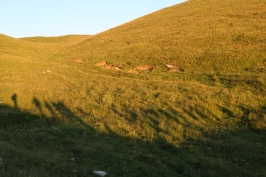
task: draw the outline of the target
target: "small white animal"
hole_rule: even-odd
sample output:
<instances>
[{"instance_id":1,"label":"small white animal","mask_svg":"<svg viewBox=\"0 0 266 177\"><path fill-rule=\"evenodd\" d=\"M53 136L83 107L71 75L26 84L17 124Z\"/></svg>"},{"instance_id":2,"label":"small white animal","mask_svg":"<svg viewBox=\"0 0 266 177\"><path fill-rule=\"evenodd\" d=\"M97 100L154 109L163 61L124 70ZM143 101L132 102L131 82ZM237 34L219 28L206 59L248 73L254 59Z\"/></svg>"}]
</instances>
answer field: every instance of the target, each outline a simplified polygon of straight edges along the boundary
<instances>
[{"instance_id":1,"label":"small white animal","mask_svg":"<svg viewBox=\"0 0 266 177\"><path fill-rule=\"evenodd\" d=\"M103 177L103 175L104 177L107 173L103 171L95 171L94 169L93 173Z\"/></svg>"}]
</instances>

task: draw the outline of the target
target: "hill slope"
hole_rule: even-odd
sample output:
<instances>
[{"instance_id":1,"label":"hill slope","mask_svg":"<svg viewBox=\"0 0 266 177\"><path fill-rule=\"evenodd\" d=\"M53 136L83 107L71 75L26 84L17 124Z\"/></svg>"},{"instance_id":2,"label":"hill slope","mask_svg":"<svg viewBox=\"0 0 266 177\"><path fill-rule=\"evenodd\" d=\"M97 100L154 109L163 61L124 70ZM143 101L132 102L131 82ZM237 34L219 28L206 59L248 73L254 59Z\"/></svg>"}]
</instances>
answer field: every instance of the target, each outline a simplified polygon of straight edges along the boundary
<instances>
[{"instance_id":1,"label":"hill slope","mask_svg":"<svg viewBox=\"0 0 266 177\"><path fill-rule=\"evenodd\" d=\"M10 57L28 56L31 55L38 55L36 51L36 49L38 49L35 45L25 41L18 39L13 38L5 35L0 34L0 54L3 58L6 55Z\"/></svg>"},{"instance_id":2,"label":"hill slope","mask_svg":"<svg viewBox=\"0 0 266 177\"><path fill-rule=\"evenodd\" d=\"M50 37L31 37L19 38L26 41L42 44L40 43L49 44L54 44L52 43L63 45L75 45L75 44L80 42L91 37L90 35L64 35L66 36Z\"/></svg>"},{"instance_id":3,"label":"hill slope","mask_svg":"<svg viewBox=\"0 0 266 177\"><path fill-rule=\"evenodd\" d=\"M265 0L241 1L193 0L154 13L94 36L65 36L53 38L39 37L16 39L1 35L0 40L0 155L3 160L0 164L0 176L78 176L82 177L91 176L94 170L105 170L108 176L150 176L154 177L169 176L266 176L266 96L266 80L265 73L243 72L247 68L263 67L265 60ZM145 71L135 74L128 73L123 70L110 70L95 66L95 62L106 60L125 69L141 64L155 65L153 72ZM186 68L184 73L173 73L163 72L166 63ZM231 74L226 71L238 72Z\"/></svg>"},{"instance_id":4,"label":"hill slope","mask_svg":"<svg viewBox=\"0 0 266 177\"><path fill-rule=\"evenodd\" d=\"M223 1L215 0L209 0L201 1L193 0L175 6L164 9L94 36L69 49L66 53L62 54L63 58L66 55L73 57L83 57L93 63L97 61L106 60L119 64L125 67L130 67L129 63L133 65L137 65L137 63L146 63L158 65L169 63L177 65L191 71L199 70L232 71L240 71L246 68L266 67L266 55L266 11L266 2L261 0L247 1L249 0L237 0L233 1L227 0Z\"/></svg>"}]
</instances>

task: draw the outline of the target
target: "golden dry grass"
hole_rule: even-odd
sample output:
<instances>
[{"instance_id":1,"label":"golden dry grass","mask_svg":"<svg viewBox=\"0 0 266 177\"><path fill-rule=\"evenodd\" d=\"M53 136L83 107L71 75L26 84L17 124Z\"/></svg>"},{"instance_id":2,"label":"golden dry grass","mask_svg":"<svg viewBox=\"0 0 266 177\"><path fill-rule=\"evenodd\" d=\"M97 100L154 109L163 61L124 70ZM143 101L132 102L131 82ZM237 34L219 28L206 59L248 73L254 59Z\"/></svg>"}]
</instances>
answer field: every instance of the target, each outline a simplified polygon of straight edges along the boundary
<instances>
[{"instance_id":1,"label":"golden dry grass","mask_svg":"<svg viewBox=\"0 0 266 177\"><path fill-rule=\"evenodd\" d=\"M4 165L0 167L0 175L7 176L90 176L93 170L106 170L109 176L257 176L265 176L265 142L266 114L265 110L266 100L266 87L265 68L266 63L265 38L266 25L265 2L261 0L247 1L192 0L154 13L94 36L66 36L50 38L37 37L16 39L0 34L0 155L4 160ZM120 66L123 70L117 71L95 66L96 62L107 61L116 66ZM135 68L140 65L148 65L155 66L152 71L142 71L138 74L128 73L129 69ZM185 70L178 73L169 73L166 64L173 65ZM76 162L69 161L73 157L78 158Z\"/></svg>"}]
</instances>

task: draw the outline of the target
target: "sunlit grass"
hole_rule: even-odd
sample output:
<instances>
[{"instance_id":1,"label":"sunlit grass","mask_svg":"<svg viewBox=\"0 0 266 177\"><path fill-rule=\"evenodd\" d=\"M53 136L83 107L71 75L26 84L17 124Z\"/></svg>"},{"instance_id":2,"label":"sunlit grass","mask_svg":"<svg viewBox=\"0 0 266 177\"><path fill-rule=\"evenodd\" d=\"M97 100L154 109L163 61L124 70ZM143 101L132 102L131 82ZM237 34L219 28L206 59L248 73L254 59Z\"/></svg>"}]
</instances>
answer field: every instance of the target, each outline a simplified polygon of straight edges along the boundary
<instances>
[{"instance_id":1,"label":"sunlit grass","mask_svg":"<svg viewBox=\"0 0 266 177\"><path fill-rule=\"evenodd\" d=\"M108 176L266 176L265 167L266 94L265 61L265 3L258 0L252 1L191 1L163 10L94 36L67 36L51 38L38 37L15 39L1 35L0 52L0 156L5 160L0 168L0 176L92 176L93 169L106 171ZM140 65L151 65L155 67L152 71L142 71L138 74L128 73L128 70ZM116 66L120 66L123 70L117 71L95 66L95 62L107 61ZM166 64L171 64L183 69L183 72L169 73ZM83 58L85 62L75 62Z\"/></svg>"},{"instance_id":2,"label":"sunlit grass","mask_svg":"<svg viewBox=\"0 0 266 177\"><path fill-rule=\"evenodd\" d=\"M128 69L143 64L155 65L157 67L167 64L172 64L185 69L185 71L190 72L204 71L207 72L242 72L249 70L259 72L261 68L265 68L265 60L266 56L265 51L265 33L266 29L265 22L265 2L258 0L252 2L246 1L238 0L233 2L223 1L191 1L162 10L127 23L117 28L111 29L98 35L93 36L59 54L62 59L67 57L88 59L89 65L101 61L108 61L125 69Z\"/></svg>"}]
</instances>

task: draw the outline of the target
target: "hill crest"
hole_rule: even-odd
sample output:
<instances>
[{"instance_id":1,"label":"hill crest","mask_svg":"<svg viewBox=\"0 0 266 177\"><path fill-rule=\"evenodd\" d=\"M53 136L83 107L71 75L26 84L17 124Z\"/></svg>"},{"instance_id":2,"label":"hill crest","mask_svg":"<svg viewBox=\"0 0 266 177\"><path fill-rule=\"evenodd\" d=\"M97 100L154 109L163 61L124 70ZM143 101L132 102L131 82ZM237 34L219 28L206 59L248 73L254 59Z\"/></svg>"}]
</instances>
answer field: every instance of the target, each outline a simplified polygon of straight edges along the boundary
<instances>
[{"instance_id":1,"label":"hill crest","mask_svg":"<svg viewBox=\"0 0 266 177\"><path fill-rule=\"evenodd\" d=\"M266 26L265 13L266 3L260 0L251 1L243 1L237 0L233 2L228 0L224 1L211 0L203 1L192 0L184 3L175 5L158 11L93 36L85 40L70 48L62 54L63 57L67 55L73 58L83 58L93 63L106 60L120 64L124 67L130 67L127 63L138 65L136 63L161 65L165 63L169 63L187 68L192 71L196 70L223 71L238 71L250 67L254 67L261 65L265 62L266 55L263 50L266 46L265 42L266 38Z\"/></svg>"}]
</instances>

